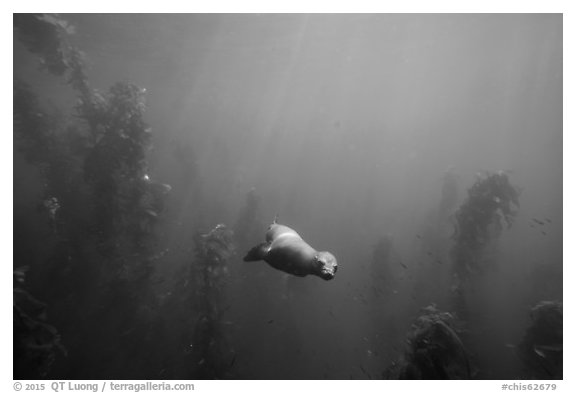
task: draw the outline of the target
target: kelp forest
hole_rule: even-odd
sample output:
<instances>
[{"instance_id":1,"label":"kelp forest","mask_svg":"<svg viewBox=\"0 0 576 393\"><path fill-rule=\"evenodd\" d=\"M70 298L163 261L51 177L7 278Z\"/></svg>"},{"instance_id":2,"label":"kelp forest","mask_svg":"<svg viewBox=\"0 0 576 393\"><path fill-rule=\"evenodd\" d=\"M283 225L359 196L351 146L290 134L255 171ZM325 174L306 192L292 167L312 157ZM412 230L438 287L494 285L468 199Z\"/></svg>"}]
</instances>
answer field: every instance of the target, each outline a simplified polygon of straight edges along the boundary
<instances>
[{"instance_id":1,"label":"kelp forest","mask_svg":"<svg viewBox=\"0 0 576 393\"><path fill-rule=\"evenodd\" d=\"M563 379L563 356L561 163L554 159L562 122L556 107L540 105L561 98L558 23L553 16L523 17L383 15L121 15L14 14L13 137L14 164L13 277L13 377L18 380L59 379ZM273 222L288 226L320 250L330 250L338 260L338 274L330 281L288 274L267 261L243 262L242 257L256 245L271 253L276 245L266 231ZM537 130L523 138L512 134L523 127ZM502 36L492 35L479 20L489 23ZM471 63L487 50L485 64ZM463 40L442 30L462 31ZM304 256L290 253L282 263Z\"/></svg>"}]
</instances>

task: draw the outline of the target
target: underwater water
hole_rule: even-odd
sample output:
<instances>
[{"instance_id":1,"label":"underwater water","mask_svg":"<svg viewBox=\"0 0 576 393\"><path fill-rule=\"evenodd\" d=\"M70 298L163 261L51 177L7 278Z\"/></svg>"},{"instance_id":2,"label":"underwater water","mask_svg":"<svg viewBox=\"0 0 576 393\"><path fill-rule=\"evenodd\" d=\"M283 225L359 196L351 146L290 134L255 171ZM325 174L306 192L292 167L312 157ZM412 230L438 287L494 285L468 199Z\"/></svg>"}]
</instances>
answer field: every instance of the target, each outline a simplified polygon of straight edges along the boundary
<instances>
[{"instance_id":1,"label":"underwater water","mask_svg":"<svg viewBox=\"0 0 576 393\"><path fill-rule=\"evenodd\" d=\"M14 379L384 379L389 378L562 379L562 14L79 14L14 16ZM276 217L318 251L330 251L339 263L334 279L290 275L263 262L243 262L247 251L265 241L266 230Z\"/></svg>"}]
</instances>

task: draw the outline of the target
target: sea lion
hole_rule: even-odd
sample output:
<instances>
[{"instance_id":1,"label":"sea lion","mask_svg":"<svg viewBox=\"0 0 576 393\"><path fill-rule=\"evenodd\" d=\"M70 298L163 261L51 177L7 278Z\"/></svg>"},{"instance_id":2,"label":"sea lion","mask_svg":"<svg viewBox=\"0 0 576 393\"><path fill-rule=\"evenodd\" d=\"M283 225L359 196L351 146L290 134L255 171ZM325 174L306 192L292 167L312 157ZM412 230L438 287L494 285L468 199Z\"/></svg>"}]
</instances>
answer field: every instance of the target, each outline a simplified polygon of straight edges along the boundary
<instances>
[{"instance_id":1,"label":"sea lion","mask_svg":"<svg viewBox=\"0 0 576 393\"><path fill-rule=\"evenodd\" d=\"M304 241L300 235L292 229L284 225L277 224L276 220L269 226L265 237L266 241L250 249L243 260L248 262L264 260L271 266L294 276L303 277L310 274L318 276L325 280L329 280L333 279L337 270L337 262L335 257L330 252L324 251L317 251Z\"/></svg>"}]
</instances>

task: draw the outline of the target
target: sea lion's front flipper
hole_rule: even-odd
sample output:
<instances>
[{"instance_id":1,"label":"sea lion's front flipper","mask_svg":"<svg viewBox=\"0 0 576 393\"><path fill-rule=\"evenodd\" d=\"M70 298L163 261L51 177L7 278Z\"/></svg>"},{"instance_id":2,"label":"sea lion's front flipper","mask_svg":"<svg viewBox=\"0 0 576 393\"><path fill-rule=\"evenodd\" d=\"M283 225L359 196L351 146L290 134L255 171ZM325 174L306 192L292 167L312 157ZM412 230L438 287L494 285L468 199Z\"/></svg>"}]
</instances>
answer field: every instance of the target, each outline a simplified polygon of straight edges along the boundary
<instances>
[{"instance_id":1,"label":"sea lion's front flipper","mask_svg":"<svg viewBox=\"0 0 576 393\"><path fill-rule=\"evenodd\" d=\"M264 260L265 257L269 251L271 247L271 243L267 242L264 242L250 249L247 253L243 260L247 262L252 261L257 261Z\"/></svg>"}]
</instances>

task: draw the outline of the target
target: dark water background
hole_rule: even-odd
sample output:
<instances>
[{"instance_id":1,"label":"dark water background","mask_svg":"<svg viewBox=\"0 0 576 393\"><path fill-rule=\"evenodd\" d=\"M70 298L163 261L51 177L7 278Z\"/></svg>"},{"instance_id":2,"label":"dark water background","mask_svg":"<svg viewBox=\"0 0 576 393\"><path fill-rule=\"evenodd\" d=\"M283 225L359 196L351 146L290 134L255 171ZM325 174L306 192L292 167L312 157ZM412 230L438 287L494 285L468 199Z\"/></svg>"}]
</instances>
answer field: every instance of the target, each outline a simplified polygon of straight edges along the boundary
<instances>
[{"instance_id":1,"label":"dark water background","mask_svg":"<svg viewBox=\"0 0 576 393\"><path fill-rule=\"evenodd\" d=\"M91 240L90 219L77 219L77 236L62 238L41 206L46 197L44 173L24 156L14 140L14 267L27 266L26 289L46 305L46 320L58 330L67 357L58 352L45 375L51 378L196 378L203 359L195 357L194 332L201 310L194 289L195 237L222 223L234 230L234 252L227 260L218 302L225 339L226 378L271 379L349 379L383 378L383 371L403 354L406 336L422 308L434 302L442 311L452 311L450 250L453 244L451 213L464 201L479 172L506 170L511 183L522 189L518 212L511 227L501 232L492 258L496 268L481 275L478 293L485 307L469 330L477 378L513 378L530 376L513 350L529 324L529 309L540 300L562 300L562 15L417 15L296 15L61 15L76 28L69 41L85 53L91 87L104 92L117 81L127 81L147 90L145 119L152 129L153 149L147 152L149 177L155 182L172 186L147 247L149 270L144 281L131 281L130 275L121 276L124 254L107 255ZM316 248L334 253L340 265L335 280L323 281L317 277L291 278L263 263L245 263L241 260L247 249L261 241L275 214ZM62 79L38 70L38 57L23 46L15 29L14 48L14 76L28 83L47 112L59 112L64 124L78 122L73 110L78 96ZM373 265L375 247L382 237L392 241L384 285L376 276ZM455 174L457 190L445 216L439 215L446 172ZM67 199L79 213L98 209L79 197L69 188ZM256 201L248 225L245 217L249 194ZM543 228L531 219L548 220Z\"/></svg>"}]
</instances>

